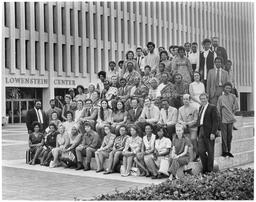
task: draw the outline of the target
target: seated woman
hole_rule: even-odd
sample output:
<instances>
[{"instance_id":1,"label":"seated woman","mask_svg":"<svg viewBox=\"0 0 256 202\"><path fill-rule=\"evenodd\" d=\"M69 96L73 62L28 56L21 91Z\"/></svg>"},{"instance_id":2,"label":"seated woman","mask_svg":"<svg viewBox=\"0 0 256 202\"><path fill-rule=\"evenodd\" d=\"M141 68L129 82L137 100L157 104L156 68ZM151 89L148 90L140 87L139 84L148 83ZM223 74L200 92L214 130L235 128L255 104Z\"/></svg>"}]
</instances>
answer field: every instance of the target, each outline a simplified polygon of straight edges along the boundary
<instances>
[{"instance_id":1,"label":"seated woman","mask_svg":"<svg viewBox=\"0 0 256 202\"><path fill-rule=\"evenodd\" d=\"M121 125L119 129L119 136L116 137L114 143L113 148L109 155L109 164L107 170L104 174L108 174L113 173L117 165L120 161L121 155L122 157L122 152L125 146L126 141L129 136L127 134L127 127L125 125Z\"/></svg>"},{"instance_id":2,"label":"seated woman","mask_svg":"<svg viewBox=\"0 0 256 202\"><path fill-rule=\"evenodd\" d=\"M138 134L138 129L135 125L131 125L130 130L131 137L128 138L126 142L125 147L122 153L123 155L123 161L124 173L121 173L121 175L125 177L130 175L130 173L134 158L138 152L139 153L141 150L142 143L142 139Z\"/></svg>"},{"instance_id":3,"label":"seated woman","mask_svg":"<svg viewBox=\"0 0 256 202\"><path fill-rule=\"evenodd\" d=\"M178 123L177 123L175 127L176 131L176 134L173 139L173 145L171 153L171 156L169 160L170 163L168 164L170 165L168 171L170 174L170 175L169 179L172 180L173 178L177 178L176 174L178 169L183 166L188 164L190 159L188 151L189 144L190 144L188 140L184 135L184 127L182 124Z\"/></svg>"},{"instance_id":4,"label":"seated woman","mask_svg":"<svg viewBox=\"0 0 256 202\"><path fill-rule=\"evenodd\" d=\"M76 148L80 143L82 139L82 135L79 131L77 126L73 126L71 130L71 134L69 136L69 144L67 149L62 152L62 156L60 158L62 162L66 164L65 167L77 166L76 165L76 155L75 150Z\"/></svg>"},{"instance_id":5,"label":"seated woman","mask_svg":"<svg viewBox=\"0 0 256 202\"><path fill-rule=\"evenodd\" d=\"M158 126L156 130L157 134L157 138L155 142L155 149L153 154L154 155L144 161L148 169L152 174L152 179L160 178L165 177L163 174L157 172L160 166L161 159L165 158L169 155L172 144L170 139L164 136L165 134L163 127Z\"/></svg>"},{"instance_id":6,"label":"seated woman","mask_svg":"<svg viewBox=\"0 0 256 202\"><path fill-rule=\"evenodd\" d=\"M178 109L178 123L180 123L184 125L186 130L185 131L186 135L188 135L188 137L192 144L189 148L190 160L190 161L194 161L198 157L197 146L197 131L198 129L196 123L197 123L198 115L198 109L191 105L190 103L191 99L189 94L184 94L183 97L183 101L184 105Z\"/></svg>"},{"instance_id":7,"label":"seated woman","mask_svg":"<svg viewBox=\"0 0 256 202\"><path fill-rule=\"evenodd\" d=\"M111 125L106 125L104 126L104 130L106 134L106 135L103 140L101 147L95 152L95 157L97 165L97 169L96 172L100 172L104 171L103 165L104 163L104 159L109 157L109 153L113 150L112 149L116 135L111 133L110 126Z\"/></svg>"},{"instance_id":8,"label":"seated woman","mask_svg":"<svg viewBox=\"0 0 256 202\"><path fill-rule=\"evenodd\" d=\"M71 111L67 111L66 114L67 119L63 124L65 128L66 133L69 135L71 134L72 127L76 124L75 123L73 120L73 113Z\"/></svg>"},{"instance_id":9,"label":"seated woman","mask_svg":"<svg viewBox=\"0 0 256 202\"><path fill-rule=\"evenodd\" d=\"M112 114L112 110L110 108L108 104L108 101L106 99L102 99L101 102L101 106L98 111L98 116L96 126L96 130L99 135L100 135L101 139L103 139L103 138L104 130L103 132L104 125L112 123L111 122Z\"/></svg>"},{"instance_id":10,"label":"seated woman","mask_svg":"<svg viewBox=\"0 0 256 202\"><path fill-rule=\"evenodd\" d=\"M58 118L58 113L55 111L54 110L51 114L51 119L50 123L54 123L58 128L59 124L61 124L61 122ZM45 130L47 134L49 132L49 128L49 127L45 129L47 130Z\"/></svg>"},{"instance_id":11,"label":"seated woman","mask_svg":"<svg viewBox=\"0 0 256 202\"><path fill-rule=\"evenodd\" d=\"M68 147L70 139L69 138L65 130L65 129L64 125L60 124L58 129L59 133L57 136L56 144L56 148L53 148L52 150L53 160L52 167L56 167L60 165L60 159L59 159L62 153L62 152L66 151L67 146Z\"/></svg>"},{"instance_id":12,"label":"seated woman","mask_svg":"<svg viewBox=\"0 0 256 202\"><path fill-rule=\"evenodd\" d=\"M152 128L151 124L146 124L145 127L145 135L143 138L143 142L141 150L141 153L139 153L136 155L135 162L137 163L138 167L142 169L143 170L142 175L146 175L148 178L150 175L150 174L145 164L145 161L149 161L147 160L153 157L153 153L155 149L155 141L156 137L152 132Z\"/></svg>"},{"instance_id":13,"label":"seated woman","mask_svg":"<svg viewBox=\"0 0 256 202\"><path fill-rule=\"evenodd\" d=\"M36 163L36 161L40 155L43 149L44 141L44 136L40 131L40 127L41 127L39 122L33 122L33 127L34 131L33 132L29 134L29 150L26 152L31 152L31 156L33 156L32 160L29 161L30 166L31 165L35 165Z\"/></svg>"},{"instance_id":14,"label":"seated woman","mask_svg":"<svg viewBox=\"0 0 256 202\"><path fill-rule=\"evenodd\" d=\"M112 119L111 123L112 131L116 133L114 134L117 134L120 126L123 124L125 124L127 120L127 111L125 111L125 107L124 103L120 100L118 100L112 114Z\"/></svg>"},{"instance_id":15,"label":"seated woman","mask_svg":"<svg viewBox=\"0 0 256 202\"><path fill-rule=\"evenodd\" d=\"M49 166L50 161L52 157L52 149L56 147L56 143L57 135L60 133L57 131L57 127L54 123L50 123L49 126L49 133L47 133L45 138L46 140L44 145L44 149L42 153L41 165L48 166Z\"/></svg>"}]
</instances>

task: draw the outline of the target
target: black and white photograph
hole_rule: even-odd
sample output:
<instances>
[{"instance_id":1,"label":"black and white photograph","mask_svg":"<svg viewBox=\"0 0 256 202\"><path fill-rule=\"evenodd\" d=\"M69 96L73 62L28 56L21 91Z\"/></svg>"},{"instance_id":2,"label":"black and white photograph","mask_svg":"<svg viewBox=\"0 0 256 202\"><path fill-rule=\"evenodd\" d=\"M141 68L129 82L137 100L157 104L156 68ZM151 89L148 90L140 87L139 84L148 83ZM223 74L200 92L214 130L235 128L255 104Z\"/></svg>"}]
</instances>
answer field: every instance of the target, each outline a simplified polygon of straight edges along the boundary
<instances>
[{"instance_id":1,"label":"black and white photograph","mask_svg":"<svg viewBox=\"0 0 256 202\"><path fill-rule=\"evenodd\" d=\"M0 3L1 13L1 61L2 167L2 200L45 201L131 201L188 200L254 200L254 133L255 51L255 1L98 1L4 1Z\"/></svg>"}]
</instances>

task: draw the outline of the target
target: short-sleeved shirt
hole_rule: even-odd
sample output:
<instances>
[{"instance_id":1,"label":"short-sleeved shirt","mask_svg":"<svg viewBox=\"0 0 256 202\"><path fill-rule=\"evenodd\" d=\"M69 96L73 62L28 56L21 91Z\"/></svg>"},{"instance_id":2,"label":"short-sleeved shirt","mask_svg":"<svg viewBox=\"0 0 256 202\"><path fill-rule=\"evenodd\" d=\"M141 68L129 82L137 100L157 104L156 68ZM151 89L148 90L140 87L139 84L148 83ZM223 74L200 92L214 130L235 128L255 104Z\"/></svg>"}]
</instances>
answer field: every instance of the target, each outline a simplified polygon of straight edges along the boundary
<instances>
[{"instance_id":1,"label":"short-sleeved shirt","mask_svg":"<svg viewBox=\"0 0 256 202\"><path fill-rule=\"evenodd\" d=\"M39 133L37 137L36 137L34 133L31 133L29 136L29 140L30 140L32 144L37 144L41 143L43 138L44 138L44 135L41 133Z\"/></svg>"},{"instance_id":2,"label":"short-sleeved shirt","mask_svg":"<svg viewBox=\"0 0 256 202\"><path fill-rule=\"evenodd\" d=\"M122 136L124 135L120 136L122 135L118 136L115 138L114 145L114 146L117 150L121 150L119 149L124 148L126 141L129 136L127 135Z\"/></svg>"},{"instance_id":3,"label":"short-sleeved shirt","mask_svg":"<svg viewBox=\"0 0 256 202\"><path fill-rule=\"evenodd\" d=\"M128 150L130 147L131 152L138 151L140 151L142 142L142 138L138 136L134 137L136 138L130 137L128 138L126 142Z\"/></svg>"},{"instance_id":4,"label":"short-sleeved shirt","mask_svg":"<svg viewBox=\"0 0 256 202\"><path fill-rule=\"evenodd\" d=\"M175 148L175 153L178 155L184 152L185 148L185 146L188 146L188 148L190 144L188 139L184 137L183 136L180 140L176 135L173 140L173 145ZM189 155L188 151L187 154L184 156L189 156Z\"/></svg>"},{"instance_id":5,"label":"short-sleeved shirt","mask_svg":"<svg viewBox=\"0 0 256 202\"><path fill-rule=\"evenodd\" d=\"M160 138L162 139L156 139L155 144L155 149L159 152L163 152L167 149L170 149L172 145L172 143L170 139L165 137Z\"/></svg>"},{"instance_id":6,"label":"short-sleeved shirt","mask_svg":"<svg viewBox=\"0 0 256 202\"><path fill-rule=\"evenodd\" d=\"M149 141L146 134L143 138L143 142L145 147L145 151L151 150L154 146L156 137L153 133L150 140Z\"/></svg>"},{"instance_id":7,"label":"short-sleeved shirt","mask_svg":"<svg viewBox=\"0 0 256 202\"><path fill-rule=\"evenodd\" d=\"M53 132L48 135L47 134L45 145L47 146L56 147L56 142L57 136L59 133L60 132L56 131L54 132Z\"/></svg>"}]
</instances>

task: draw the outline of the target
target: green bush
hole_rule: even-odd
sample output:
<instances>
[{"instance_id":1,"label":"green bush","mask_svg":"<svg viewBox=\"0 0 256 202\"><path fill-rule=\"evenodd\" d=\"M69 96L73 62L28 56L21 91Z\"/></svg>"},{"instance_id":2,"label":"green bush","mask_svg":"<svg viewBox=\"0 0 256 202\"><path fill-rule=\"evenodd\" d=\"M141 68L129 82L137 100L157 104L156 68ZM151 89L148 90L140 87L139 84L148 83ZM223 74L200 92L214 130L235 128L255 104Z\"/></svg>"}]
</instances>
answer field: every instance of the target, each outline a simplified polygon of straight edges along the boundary
<instances>
[{"instance_id":1,"label":"green bush","mask_svg":"<svg viewBox=\"0 0 256 202\"><path fill-rule=\"evenodd\" d=\"M152 185L148 187L141 189L130 190L126 192L118 192L117 190L115 194L109 194L98 196L93 200L225 200L253 200L254 196L254 169L236 169L230 169L215 173L213 172L207 175L190 176L186 176L182 179L171 181L168 180L160 184L156 185Z\"/></svg>"}]
</instances>

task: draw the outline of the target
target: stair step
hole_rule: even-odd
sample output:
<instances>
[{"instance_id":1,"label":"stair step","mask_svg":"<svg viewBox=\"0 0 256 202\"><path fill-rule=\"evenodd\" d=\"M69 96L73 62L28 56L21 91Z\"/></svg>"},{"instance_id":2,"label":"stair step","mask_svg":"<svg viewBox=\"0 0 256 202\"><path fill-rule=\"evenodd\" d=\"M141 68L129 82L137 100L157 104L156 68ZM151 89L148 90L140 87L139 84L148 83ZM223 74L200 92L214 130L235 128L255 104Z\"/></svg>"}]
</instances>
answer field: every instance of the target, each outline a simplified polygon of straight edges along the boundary
<instances>
[{"instance_id":1,"label":"stair step","mask_svg":"<svg viewBox=\"0 0 256 202\"><path fill-rule=\"evenodd\" d=\"M233 130L232 132L233 140L237 139L241 139L246 138L254 137L254 127L250 125L251 126L243 126L242 128L238 128L238 130Z\"/></svg>"},{"instance_id":2,"label":"stair step","mask_svg":"<svg viewBox=\"0 0 256 202\"><path fill-rule=\"evenodd\" d=\"M234 154L248 151L253 150L254 150L254 137L251 138L239 139L238 139L231 142L231 153ZM222 147L221 138L218 138L220 141L216 142L215 145L215 157L217 157L221 156L222 152Z\"/></svg>"},{"instance_id":3,"label":"stair step","mask_svg":"<svg viewBox=\"0 0 256 202\"><path fill-rule=\"evenodd\" d=\"M248 151L234 154L234 158L233 158L215 157L215 161L218 165L220 170L222 170L228 168L236 167L236 166L250 163L254 162L254 150L250 150L252 151Z\"/></svg>"}]
</instances>

